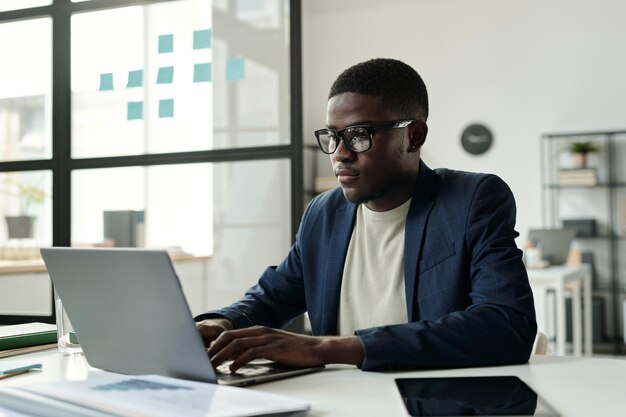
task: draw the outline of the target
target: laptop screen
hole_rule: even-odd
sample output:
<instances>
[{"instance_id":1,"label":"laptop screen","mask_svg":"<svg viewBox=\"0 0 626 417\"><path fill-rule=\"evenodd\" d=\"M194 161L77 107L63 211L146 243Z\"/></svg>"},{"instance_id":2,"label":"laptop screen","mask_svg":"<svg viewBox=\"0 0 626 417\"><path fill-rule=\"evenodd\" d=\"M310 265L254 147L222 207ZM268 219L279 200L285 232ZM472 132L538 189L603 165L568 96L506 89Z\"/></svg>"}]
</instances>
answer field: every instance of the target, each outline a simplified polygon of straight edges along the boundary
<instances>
[{"instance_id":1,"label":"laptop screen","mask_svg":"<svg viewBox=\"0 0 626 417\"><path fill-rule=\"evenodd\" d=\"M571 229L530 229L528 236L528 240L541 250L543 260L547 261L551 265L560 265L565 264L568 258L570 247L575 235L575 230Z\"/></svg>"}]
</instances>

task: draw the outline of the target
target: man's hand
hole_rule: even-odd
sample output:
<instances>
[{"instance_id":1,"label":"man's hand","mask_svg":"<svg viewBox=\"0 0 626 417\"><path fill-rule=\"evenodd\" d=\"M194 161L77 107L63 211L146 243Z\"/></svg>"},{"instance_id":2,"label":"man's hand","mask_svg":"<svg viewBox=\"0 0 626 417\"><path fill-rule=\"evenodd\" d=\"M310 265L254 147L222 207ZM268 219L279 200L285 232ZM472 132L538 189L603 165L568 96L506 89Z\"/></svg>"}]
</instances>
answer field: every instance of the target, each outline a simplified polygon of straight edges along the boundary
<instances>
[{"instance_id":1,"label":"man's hand","mask_svg":"<svg viewBox=\"0 0 626 417\"><path fill-rule=\"evenodd\" d=\"M222 318L218 318L216 319L206 319L196 323L196 326L201 336L206 347L209 347L210 345L222 332L233 329L233 325L228 319Z\"/></svg>"},{"instance_id":2,"label":"man's hand","mask_svg":"<svg viewBox=\"0 0 626 417\"><path fill-rule=\"evenodd\" d=\"M364 350L357 336L341 337L316 337L298 334L266 327L256 326L249 328L227 331L223 331L211 345L209 351L212 363L216 367L225 361L232 360L230 367L231 372L234 372L249 361L262 358L275 361L285 365L302 367L323 365L329 363L344 363L360 365L364 357Z\"/></svg>"}]
</instances>

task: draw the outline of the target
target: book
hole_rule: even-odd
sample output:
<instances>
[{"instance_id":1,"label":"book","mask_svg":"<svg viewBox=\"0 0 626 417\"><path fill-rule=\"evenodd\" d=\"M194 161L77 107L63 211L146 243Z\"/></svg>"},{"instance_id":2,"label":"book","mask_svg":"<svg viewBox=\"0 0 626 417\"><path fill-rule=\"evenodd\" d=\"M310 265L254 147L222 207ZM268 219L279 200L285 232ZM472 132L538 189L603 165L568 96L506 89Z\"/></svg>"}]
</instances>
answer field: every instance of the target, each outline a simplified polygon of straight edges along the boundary
<instances>
[{"instance_id":1,"label":"book","mask_svg":"<svg viewBox=\"0 0 626 417\"><path fill-rule=\"evenodd\" d=\"M44 415L85 416L161 417L216 417L263 416L286 413L307 412L310 408L311 402L286 396L239 388L153 375L139 375L133 376L116 374L102 373L84 380L46 382L0 389L0 403L11 409L25 414L34 413L46 404ZM69 410L64 414L59 412L63 409Z\"/></svg>"},{"instance_id":2,"label":"book","mask_svg":"<svg viewBox=\"0 0 626 417\"><path fill-rule=\"evenodd\" d=\"M592 168L587 168L585 169L563 169L559 170L558 175L558 181L559 185L580 186L593 186L598 184L597 173L596 169Z\"/></svg>"},{"instance_id":3,"label":"book","mask_svg":"<svg viewBox=\"0 0 626 417\"><path fill-rule=\"evenodd\" d=\"M56 343L57 339L56 325L36 322L23 324L4 326L0 327L0 351L11 350L26 347Z\"/></svg>"},{"instance_id":4,"label":"book","mask_svg":"<svg viewBox=\"0 0 626 417\"><path fill-rule=\"evenodd\" d=\"M45 350L54 349L58 347L58 345L55 341L55 343L39 345L22 347L20 348L4 350L0 350L0 359L3 358L21 355L23 354L41 351Z\"/></svg>"}]
</instances>

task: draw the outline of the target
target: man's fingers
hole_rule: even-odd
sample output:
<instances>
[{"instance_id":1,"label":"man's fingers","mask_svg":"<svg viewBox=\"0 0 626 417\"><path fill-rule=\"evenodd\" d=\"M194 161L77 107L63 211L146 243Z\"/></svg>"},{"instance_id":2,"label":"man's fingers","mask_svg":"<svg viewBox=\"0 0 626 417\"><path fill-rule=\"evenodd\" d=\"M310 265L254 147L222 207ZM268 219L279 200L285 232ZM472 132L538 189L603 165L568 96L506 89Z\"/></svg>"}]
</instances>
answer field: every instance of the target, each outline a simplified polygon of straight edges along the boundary
<instances>
[{"instance_id":1,"label":"man's fingers","mask_svg":"<svg viewBox=\"0 0 626 417\"><path fill-rule=\"evenodd\" d=\"M199 332L203 340L204 344L208 347L223 331L223 329L211 327L198 327Z\"/></svg>"},{"instance_id":2,"label":"man's fingers","mask_svg":"<svg viewBox=\"0 0 626 417\"><path fill-rule=\"evenodd\" d=\"M235 330L225 331L220 334L211 345L209 349L209 354L211 357L228 345L240 339L251 337L257 337L269 333L271 329L259 326Z\"/></svg>"},{"instance_id":3,"label":"man's fingers","mask_svg":"<svg viewBox=\"0 0 626 417\"><path fill-rule=\"evenodd\" d=\"M214 340L224 331L232 328L232 324L226 319L205 319L195 324L204 342L205 346L209 347Z\"/></svg>"},{"instance_id":4,"label":"man's fingers","mask_svg":"<svg viewBox=\"0 0 626 417\"><path fill-rule=\"evenodd\" d=\"M260 346L267 345L268 340L265 335L260 335L262 336L241 337L230 340L225 344L222 344L223 339L228 339L230 337L218 338L209 350L209 355L214 366L217 367L222 363L229 360L237 361L243 353L249 350Z\"/></svg>"},{"instance_id":5,"label":"man's fingers","mask_svg":"<svg viewBox=\"0 0 626 417\"><path fill-rule=\"evenodd\" d=\"M267 345L263 346L250 348L241 353L238 357L234 359L229 368L231 372L236 372L240 368L245 365L249 362L256 359L263 358L267 349Z\"/></svg>"}]
</instances>

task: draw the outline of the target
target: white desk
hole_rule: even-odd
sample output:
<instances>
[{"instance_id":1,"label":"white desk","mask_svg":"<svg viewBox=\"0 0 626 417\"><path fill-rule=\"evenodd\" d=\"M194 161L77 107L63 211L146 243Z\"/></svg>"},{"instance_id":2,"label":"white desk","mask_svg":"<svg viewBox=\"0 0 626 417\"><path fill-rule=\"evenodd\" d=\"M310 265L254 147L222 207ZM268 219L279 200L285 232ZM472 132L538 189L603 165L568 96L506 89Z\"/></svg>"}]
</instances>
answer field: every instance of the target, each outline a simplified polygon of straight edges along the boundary
<instances>
[{"instance_id":1,"label":"white desk","mask_svg":"<svg viewBox=\"0 0 626 417\"><path fill-rule=\"evenodd\" d=\"M529 282L535 295L539 291L545 292L552 289L555 293L556 303L556 350L558 355L565 355L566 349L565 293L570 290L572 294L572 318L574 355L581 356L583 343L585 356L590 356L592 352L592 342L593 338L592 325L592 304L591 275L589 267L585 264L575 266L556 266L539 269L528 269ZM581 291L582 293L583 304L581 307ZM581 320L583 324L581 333ZM546 329L538 329L544 331Z\"/></svg>"},{"instance_id":2,"label":"white desk","mask_svg":"<svg viewBox=\"0 0 626 417\"><path fill-rule=\"evenodd\" d=\"M395 387L394 378L402 377L516 375L538 392L564 417L611 417L624 415L626 404L624 389L626 385L626 360L546 356L533 356L529 364L512 366L433 371L416 371L396 373L384 373L364 372L349 366L333 366L319 373L259 385L249 389L288 395L312 401L314 405L309 415L329 417L341 416L380 417L402 416L404 412L402 403ZM65 379L84 379L100 371L88 367L82 357L72 358L63 357L53 350L13 358L28 359L43 362L43 372L32 372L0 381L0 386L12 385L17 386L35 382Z\"/></svg>"}]
</instances>

